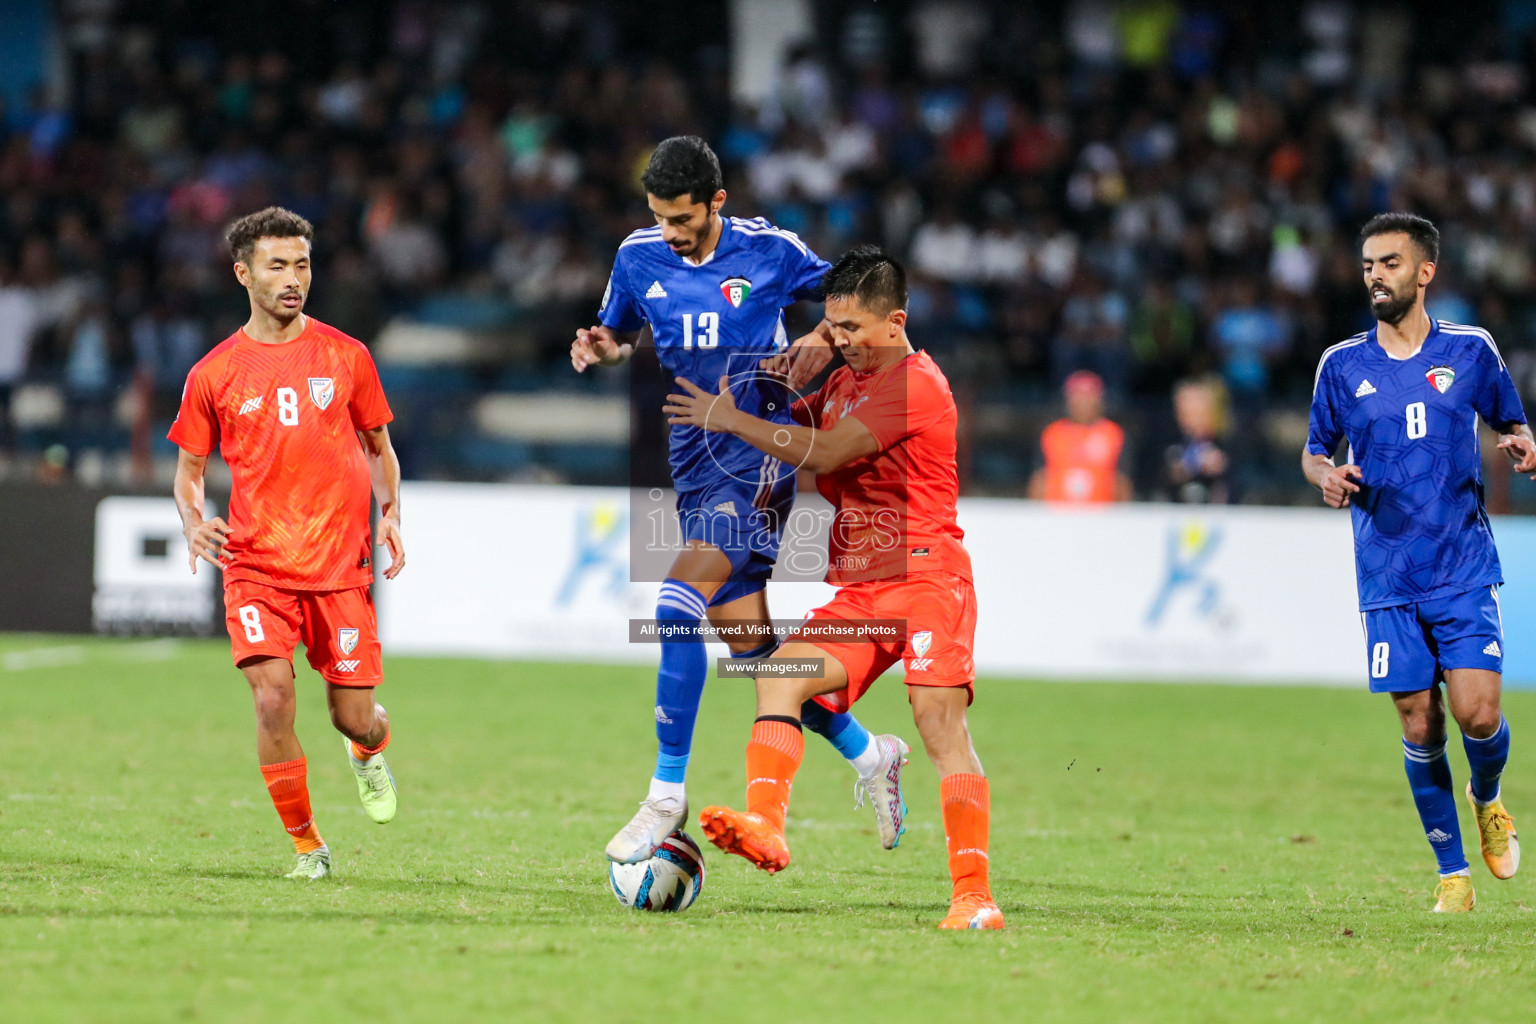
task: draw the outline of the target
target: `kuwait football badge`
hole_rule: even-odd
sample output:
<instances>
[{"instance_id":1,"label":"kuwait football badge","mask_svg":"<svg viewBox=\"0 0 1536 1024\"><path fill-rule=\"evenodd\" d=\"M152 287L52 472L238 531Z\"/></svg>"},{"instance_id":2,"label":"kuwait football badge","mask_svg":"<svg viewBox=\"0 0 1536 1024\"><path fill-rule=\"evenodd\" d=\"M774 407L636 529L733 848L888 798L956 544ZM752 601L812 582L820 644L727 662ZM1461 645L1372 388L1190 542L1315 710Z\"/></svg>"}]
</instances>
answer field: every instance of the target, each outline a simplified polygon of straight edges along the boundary
<instances>
[{"instance_id":1,"label":"kuwait football badge","mask_svg":"<svg viewBox=\"0 0 1536 1024\"><path fill-rule=\"evenodd\" d=\"M1455 371L1447 365L1434 366L1426 372L1426 378L1431 385L1435 387L1438 392L1445 393L1453 383L1455 378Z\"/></svg>"},{"instance_id":2,"label":"kuwait football badge","mask_svg":"<svg viewBox=\"0 0 1536 1024\"><path fill-rule=\"evenodd\" d=\"M322 410L326 409L335 397L334 378L309 378L308 381L311 398L315 406Z\"/></svg>"},{"instance_id":3,"label":"kuwait football badge","mask_svg":"<svg viewBox=\"0 0 1536 1024\"><path fill-rule=\"evenodd\" d=\"M751 288L751 282L747 279L739 277L733 277L722 282L720 288L724 297L729 301L734 308L739 308L749 296Z\"/></svg>"},{"instance_id":4,"label":"kuwait football badge","mask_svg":"<svg viewBox=\"0 0 1536 1024\"><path fill-rule=\"evenodd\" d=\"M359 639L359 629L351 627L338 627L338 644L343 654L351 654L355 649Z\"/></svg>"}]
</instances>

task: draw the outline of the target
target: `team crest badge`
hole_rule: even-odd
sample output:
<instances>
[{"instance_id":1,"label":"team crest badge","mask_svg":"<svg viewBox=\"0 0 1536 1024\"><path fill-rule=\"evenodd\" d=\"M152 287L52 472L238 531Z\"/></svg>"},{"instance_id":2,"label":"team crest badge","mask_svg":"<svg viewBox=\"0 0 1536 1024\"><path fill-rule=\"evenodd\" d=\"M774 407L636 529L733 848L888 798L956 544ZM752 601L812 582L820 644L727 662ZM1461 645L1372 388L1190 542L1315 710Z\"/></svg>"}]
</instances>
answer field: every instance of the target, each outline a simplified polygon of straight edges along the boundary
<instances>
[{"instance_id":1,"label":"team crest badge","mask_svg":"<svg viewBox=\"0 0 1536 1024\"><path fill-rule=\"evenodd\" d=\"M359 629L351 627L339 627L338 632L338 644L343 654L351 654L355 649L359 639Z\"/></svg>"},{"instance_id":2,"label":"team crest badge","mask_svg":"<svg viewBox=\"0 0 1536 1024\"><path fill-rule=\"evenodd\" d=\"M335 395L334 378L309 378L308 382L311 398L315 406L322 410L326 409L332 401Z\"/></svg>"},{"instance_id":3,"label":"team crest badge","mask_svg":"<svg viewBox=\"0 0 1536 1024\"><path fill-rule=\"evenodd\" d=\"M925 656L931 646L932 638L932 631L920 631L912 635L911 644L915 654L919 657Z\"/></svg>"},{"instance_id":4,"label":"team crest badge","mask_svg":"<svg viewBox=\"0 0 1536 1024\"><path fill-rule=\"evenodd\" d=\"M739 308L749 296L751 288L751 282L747 279L739 277L733 277L721 283L720 288L724 297L729 301L734 308Z\"/></svg>"},{"instance_id":5,"label":"team crest badge","mask_svg":"<svg viewBox=\"0 0 1536 1024\"><path fill-rule=\"evenodd\" d=\"M1426 374L1426 378L1431 385L1435 387L1438 392L1445 393L1453 383L1455 378L1455 371L1449 366L1441 365L1430 368Z\"/></svg>"}]
</instances>

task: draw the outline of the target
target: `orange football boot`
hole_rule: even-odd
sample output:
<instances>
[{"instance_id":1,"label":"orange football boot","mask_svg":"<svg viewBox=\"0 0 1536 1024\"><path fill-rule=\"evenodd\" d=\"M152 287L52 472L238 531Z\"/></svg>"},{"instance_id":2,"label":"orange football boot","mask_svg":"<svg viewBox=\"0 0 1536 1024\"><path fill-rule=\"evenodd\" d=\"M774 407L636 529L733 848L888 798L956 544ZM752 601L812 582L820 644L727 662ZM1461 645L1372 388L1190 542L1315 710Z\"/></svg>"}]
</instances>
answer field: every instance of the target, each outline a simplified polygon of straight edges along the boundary
<instances>
[{"instance_id":1,"label":"orange football boot","mask_svg":"<svg viewBox=\"0 0 1536 1024\"><path fill-rule=\"evenodd\" d=\"M1471 784L1467 783L1466 794L1479 828L1482 857L1495 878L1506 879L1513 877L1519 867L1521 851L1513 820L1499 798L1487 804L1479 804L1472 794Z\"/></svg>"},{"instance_id":2,"label":"orange football boot","mask_svg":"<svg viewBox=\"0 0 1536 1024\"><path fill-rule=\"evenodd\" d=\"M948 916L937 926L941 929L964 930L968 929L1001 930L1004 926L1004 916L989 894L982 892L963 894L954 898Z\"/></svg>"},{"instance_id":3,"label":"orange football boot","mask_svg":"<svg viewBox=\"0 0 1536 1024\"><path fill-rule=\"evenodd\" d=\"M740 856L748 860L761 870L772 873L783 870L790 863L790 852L782 832L760 814L749 812L740 812L721 806L705 807L700 817L700 826L711 843L724 852Z\"/></svg>"}]
</instances>

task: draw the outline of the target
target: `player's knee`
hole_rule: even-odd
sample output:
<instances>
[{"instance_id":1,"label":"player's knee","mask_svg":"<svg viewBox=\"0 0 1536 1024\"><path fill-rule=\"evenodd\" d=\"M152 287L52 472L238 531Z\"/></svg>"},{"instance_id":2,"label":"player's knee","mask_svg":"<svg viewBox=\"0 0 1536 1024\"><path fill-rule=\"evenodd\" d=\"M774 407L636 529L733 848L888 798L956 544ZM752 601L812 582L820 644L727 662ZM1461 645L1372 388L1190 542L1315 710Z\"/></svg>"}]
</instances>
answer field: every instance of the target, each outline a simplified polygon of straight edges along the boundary
<instances>
[{"instance_id":1,"label":"player's knee","mask_svg":"<svg viewBox=\"0 0 1536 1024\"><path fill-rule=\"evenodd\" d=\"M1444 723L1442 718L1424 711L1419 711L1402 715L1403 738L1416 745L1429 747L1438 745L1444 741L1445 737Z\"/></svg>"},{"instance_id":2,"label":"player's knee","mask_svg":"<svg viewBox=\"0 0 1536 1024\"><path fill-rule=\"evenodd\" d=\"M265 723L278 724L292 721L295 714L295 697L291 687L272 685L253 685L253 697L257 718Z\"/></svg>"},{"instance_id":3,"label":"player's knee","mask_svg":"<svg viewBox=\"0 0 1536 1024\"><path fill-rule=\"evenodd\" d=\"M351 702L334 703L329 707L331 722L337 731L352 739L360 739L368 736L373 729L375 717L374 709L371 702L366 704Z\"/></svg>"},{"instance_id":4,"label":"player's knee","mask_svg":"<svg viewBox=\"0 0 1536 1024\"><path fill-rule=\"evenodd\" d=\"M1502 720L1501 710L1496 703L1484 703L1476 706L1458 720L1458 724L1464 734L1475 739L1485 739L1493 735L1498 729Z\"/></svg>"}]
</instances>

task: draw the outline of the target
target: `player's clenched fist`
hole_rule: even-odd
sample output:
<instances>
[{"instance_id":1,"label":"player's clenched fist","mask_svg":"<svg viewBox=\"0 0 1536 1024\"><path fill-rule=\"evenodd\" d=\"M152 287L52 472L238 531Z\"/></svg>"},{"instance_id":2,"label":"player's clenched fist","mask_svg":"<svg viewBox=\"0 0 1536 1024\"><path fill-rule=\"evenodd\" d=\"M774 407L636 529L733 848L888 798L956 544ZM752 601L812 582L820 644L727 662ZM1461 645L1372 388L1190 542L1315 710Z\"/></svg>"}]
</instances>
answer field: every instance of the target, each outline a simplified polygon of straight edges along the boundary
<instances>
[{"instance_id":1,"label":"player's clenched fist","mask_svg":"<svg viewBox=\"0 0 1536 1024\"><path fill-rule=\"evenodd\" d=\"M224 545L231 532L230 528L220 516L194 526L186 527L184 531L189 549L189 565L194 575L197 570L197 563L199 558L222 568L230 556L224 550Z\"/></svg>"},{"instance_id":2,"label":"player's clenched fist","mask_svg":"<svg viewBox=\"0 0 1536 1024\"><path fill-rule=\"evenodd\" d=\"M1327 504L1335 508L1344 508L1350 504L1350 495L1360 492L1363 479L1359 466L1347 464L1335 468L1324 474L1321 484L1322 494Z\"/></svg>"},{"instance_id":3,"label":"player's clenched fist","mask_svg":"<svg viewBox=\"0 0 1536 1024\"><path fill-rule=\"evenodd\" d=\"M578 329L571 350L571 361L577 372L582 372L590 365L614 366L622 363L627 356L626 347L608 327L595 326L587 329Z\"/></svg>"}]
</instances>

